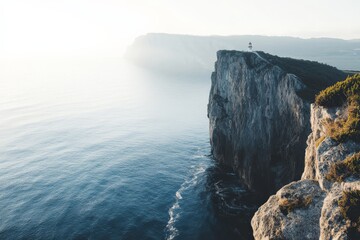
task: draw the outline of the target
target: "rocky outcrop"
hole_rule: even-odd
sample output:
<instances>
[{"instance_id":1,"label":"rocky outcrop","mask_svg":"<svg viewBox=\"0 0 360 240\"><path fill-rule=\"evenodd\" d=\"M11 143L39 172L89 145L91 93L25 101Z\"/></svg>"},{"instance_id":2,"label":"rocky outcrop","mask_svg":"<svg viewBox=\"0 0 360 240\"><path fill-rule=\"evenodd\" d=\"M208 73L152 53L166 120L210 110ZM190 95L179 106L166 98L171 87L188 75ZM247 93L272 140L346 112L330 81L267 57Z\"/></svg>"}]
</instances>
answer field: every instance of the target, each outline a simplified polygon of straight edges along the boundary
<instances>
[{"instance_id":1,"label":"rocky outcrop","mask_svg":"<svg viewBox=\"0 0 360 240\"><path fill-rule=\"evenodd\" d=\"M305 181L294 182L287 185L278 191L276 195L270 197L268 201L256 212L253 218L252 226L254 230L254 235L255 239L317 239L320 233L319 220L325 195L317 182L312 180L303 180ZM257 221L257 219L261 219L261 221Z\"/></svg>"},{"instance_id":2,"label":"rocky outcrop","mask_svg":"<svg viewBox=\"0 0 360 240\"><path fill-rule=\"evenodd\" d=\"M356 176L348 176L340 181L334 181L328 178L332 165L342 162L360 151L360 144L350 140L340 143L335 141L328 137L326 132L327 128L326 122L332 121L335 122L340 120L346 118L349 110L347 106L332 108L326 108L319 106L311 105L311 120L312 132L307 140L308 146L306 150L305 167L304 172L300 181L294 182L282 188L263 205L259 209L254 216L251 223L253 228L255 239L320 239L324 240L333 239L355 239L350 237L347 231L351 225L341 212L341 208L338 203L342 197L344 192L360 190L360 179ZM278 210L285 206L283 201L295 203L290 213L286 214ZM307 204L301 204L306 194L312 199L316 199ZM285 200L280 199L282 195Z\"/></svg>"},{"instance_id":3,"label":"rocky outcrop","mask_svg":"<svg viewBox=\"0 0 360 240\"><path fill-rule=\"evenodd\" d=\"M301 177L304 167L304 155L307 137L310 132L310 100L315 88L322 89L345 77L343 73L333 68L312 62L281 58L259 52L218 51L217 56L217 61L215 65L215 71L212 75L212 83L209 100L208 109L210 140L212 147L212 152L216 160L232 167L249 187L266 195L273 192L288 183ZM317 79L311 82L312 76L306 76L300 70L302 65L334 72L332 79Z\"/></svg>"}]
</instances>

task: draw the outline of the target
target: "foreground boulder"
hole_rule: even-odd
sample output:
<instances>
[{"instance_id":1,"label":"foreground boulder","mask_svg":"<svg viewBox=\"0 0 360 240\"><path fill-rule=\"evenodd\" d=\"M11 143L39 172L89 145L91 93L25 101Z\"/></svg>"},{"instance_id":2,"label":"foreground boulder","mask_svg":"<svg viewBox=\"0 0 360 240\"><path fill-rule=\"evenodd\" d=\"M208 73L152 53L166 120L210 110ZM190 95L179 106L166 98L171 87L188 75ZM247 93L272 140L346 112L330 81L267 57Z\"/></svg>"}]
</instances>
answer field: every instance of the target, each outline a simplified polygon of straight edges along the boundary
<instances>
[{"instance_id":1,"label":"foreground boulder","mask_svg":"<svg viewBox=\"0 0 360 240\"><path fill-rule=\"evenodd\" d=\"M324 191L319 186L317 182L312 180L305 180L302 181L291 183L279 190L276 195L270 197L268 201L262 206L259 209L255 214L252 225L255 230L253 235L257 239L300 239L316 239L320 236L319 223L319 219L321 215L321 210L325 195ZM257 221L257 219L261 219L261 221Z\"/></svg>"}]
</instances>

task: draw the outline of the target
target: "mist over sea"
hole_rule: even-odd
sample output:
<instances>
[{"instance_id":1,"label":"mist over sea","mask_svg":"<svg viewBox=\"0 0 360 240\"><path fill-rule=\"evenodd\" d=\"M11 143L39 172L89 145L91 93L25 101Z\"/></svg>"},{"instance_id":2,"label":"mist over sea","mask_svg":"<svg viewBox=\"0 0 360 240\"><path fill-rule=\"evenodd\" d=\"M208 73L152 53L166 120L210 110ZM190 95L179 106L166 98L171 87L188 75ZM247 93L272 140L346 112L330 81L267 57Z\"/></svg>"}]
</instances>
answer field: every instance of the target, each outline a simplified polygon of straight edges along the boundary
<instances>
[{"instance_id":1,"label":"mist over sea","mask_svg":"<svg viewBox=\"0 0 360 240\"><path fill-rule=\"evenodd\" d=\"M117 58L103 57L104 58L40 59L36 60L22 59L1 62L3 68L0 75L0 239L232 239L241 237L246 240L251 234L248 221L256 206L250 203L250 197L231 171L217 167L211 157L208 133L207 104L210 85L210 76L182 77L155 75L133 66Z\"/></svg>"}]
</instances>

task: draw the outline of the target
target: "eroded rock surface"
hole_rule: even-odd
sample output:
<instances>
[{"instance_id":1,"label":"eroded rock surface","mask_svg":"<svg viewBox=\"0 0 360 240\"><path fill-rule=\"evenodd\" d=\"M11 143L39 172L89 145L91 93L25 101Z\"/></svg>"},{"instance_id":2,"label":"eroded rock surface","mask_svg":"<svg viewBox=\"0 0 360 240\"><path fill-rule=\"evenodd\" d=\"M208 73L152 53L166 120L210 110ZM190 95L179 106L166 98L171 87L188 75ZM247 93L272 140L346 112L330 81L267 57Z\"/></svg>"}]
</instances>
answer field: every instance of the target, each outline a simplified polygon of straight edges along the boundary
<instances>
[{"instance_id":1,"label":"eroded rock surface","mask_svg":"<svg viewBox=\"0 0 360 240\"><path fill-rule=\"evenodd\" d=\"M267 196L286 184L301 177L304 167L304 157L307 138L311 130L310 123L310 108L309 97L315 92L315 88L324 88L339 80L343 76L341 71L330 69L336 73L332 79L322 79L318 78L312 81L308 76L305 81L293 73L297 67L306 64L314 69L321 68L329 70L329 66L324 66L320 64L298 60L281 58L260 52L218 51L217 56L217 61L215 65L215 70L212 75L212 84L209 99L208 109L210 140L214 157L220 162L233 167L249 188L263 193ZM299 76L305 71L299 72Z\"/></svg>"},{"instance_id":2,"label":"eroded rock surface","mask_svg":"<svg viewBox=\"0 0 360 240\"><path fill-rule=\"evenodd\" d=\"M360 190L360 179L353 176L348 177L339 182L334 181L327 178L332 165L345 159L360 151L360 144L352 141L347 141L343 143L339 143L327 137L324 124L326 119L335 121L346 116L348 110L346 106L330 109L312 105L311 108L311 116L312 132L308 139L308 146L306 150L305 169L301 180L290 184L280 189L276 195L270 197L268 201L256 212L252 220L252 225L255 239L319 239L323 240L334 239L349 239L347 232L350 222L344 218L340 210L339 201L343 197L343 192L348 191ZM309 197L317 200L313 202L307 208L301 207L286 216L280 210L282 203L278 197L287 195L292 199L307 193ZM310 193L309 188L315 190Z\"/></svg>"},{"instance_id":3,"label":"eroded rock surface","mask_svg":"<svg viewBox=\"0 0 360 240\"><path fill-rule=\"evenodd\" d=\"M210 138L214 156L218 161L234 167L240 176L250 188L266 192L273 191L296 178L300 178L303 166L303 154L306 138L310 130L308 109L310 105L303 100L295 93L305 88L301 80L294 75L285 72L279 67L271 64L254 53L249 53L226 51L218 51L218 58L212 78L212 84L209 101L208 112L210 123Z\"/></svg>"},{"instance_id":4,"label":"eroded rock surface","mask_svg":"<svg viewBox=\"0 0 360 240\"><path fill-rule=\"evenodd\" d=\"M318 239L320 235L319 221L325 193L319 186L317 181L309 180L305 180L303 181L293 182L283 187L262 206L259 209L255 214L252 221L252 225L254 232L254 237L257 239L291 239L295 240L310 239Z\"/></svg>"}]
</instances>

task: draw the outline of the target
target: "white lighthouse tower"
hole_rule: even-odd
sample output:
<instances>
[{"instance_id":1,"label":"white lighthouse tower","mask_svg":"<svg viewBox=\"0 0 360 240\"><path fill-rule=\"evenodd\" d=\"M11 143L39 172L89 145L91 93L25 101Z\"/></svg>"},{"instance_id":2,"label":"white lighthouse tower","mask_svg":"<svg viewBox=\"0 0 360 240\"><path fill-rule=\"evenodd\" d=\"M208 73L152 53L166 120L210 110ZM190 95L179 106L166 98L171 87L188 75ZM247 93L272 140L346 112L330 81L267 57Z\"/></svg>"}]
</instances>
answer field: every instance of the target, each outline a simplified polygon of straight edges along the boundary
<instances>
[{"instance_id":1,"label":"white lighthouse tower","mask_svg":"<svg viewBox=\"0 0 360 240\"><path fill-rule=\"evenodd\" d=\"M251 42L250 41L248 47L249 51L253 51L252 50L253 47Z\"/></svg>"}]
</instances>

